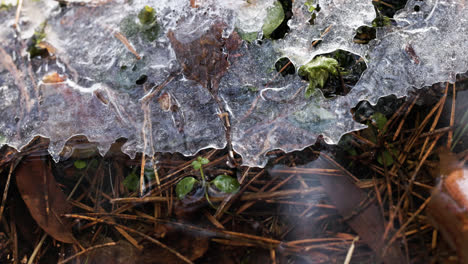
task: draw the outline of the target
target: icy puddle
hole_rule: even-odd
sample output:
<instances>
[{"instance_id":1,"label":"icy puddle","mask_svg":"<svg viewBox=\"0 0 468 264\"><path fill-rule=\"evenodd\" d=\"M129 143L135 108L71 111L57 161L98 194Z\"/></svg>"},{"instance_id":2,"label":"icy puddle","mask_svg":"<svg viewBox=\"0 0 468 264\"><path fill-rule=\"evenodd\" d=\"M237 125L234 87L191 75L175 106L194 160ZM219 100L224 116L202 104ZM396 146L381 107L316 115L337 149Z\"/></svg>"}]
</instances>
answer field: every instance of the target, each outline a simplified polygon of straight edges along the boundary
<instances>
[{"instance_id":1,"label":"icy puddle","mask_svg":"<svg viewBox=\"0 0 468 264\"><path fill-rule=\"evenodd\" d=\"M267 38L285 15L279 2L269 0L177 1L72 1L65 6L51 0L37 1L25 0L15 29L16 6L5 4L0 11L0 143L20 149L39 135L50 139L49 153L57 160L67 140L74 135L83 135L97 144L101 154L105 154L116 139L127 138L123 151L133 157L136 153L175 152L190 156L204 148L223 148L228 144L243 157L243 165L265 166L267 152L276 149L288 151L299 150L314 143L318 135L323 135L330 143L336 143L344 133L362 128L361 124L354 122L350 110L362 99L375 104L379 98L391 94L404 97L409 90L445 81L454 82L456 74L468 70L468 11L464 1L440 0L411 1L390 20L375 28L376 38L367 44L360 44L353 40L359 28L365 26L371 27L377 15L371 0L335 1L329 0L311 1L295 0L292 7L293 17L288 21L289 30L285 37L275 40ZM351 52L368 66L349 93L326 98L318 87L339 69L332 64L316 67L309 62L321 54L328 54L338 50ZM287 75L279 74L274 66L280 58L289 58L297 73ZM308 76L299 69L312 66Z\"/></svg>"}]
</instances>

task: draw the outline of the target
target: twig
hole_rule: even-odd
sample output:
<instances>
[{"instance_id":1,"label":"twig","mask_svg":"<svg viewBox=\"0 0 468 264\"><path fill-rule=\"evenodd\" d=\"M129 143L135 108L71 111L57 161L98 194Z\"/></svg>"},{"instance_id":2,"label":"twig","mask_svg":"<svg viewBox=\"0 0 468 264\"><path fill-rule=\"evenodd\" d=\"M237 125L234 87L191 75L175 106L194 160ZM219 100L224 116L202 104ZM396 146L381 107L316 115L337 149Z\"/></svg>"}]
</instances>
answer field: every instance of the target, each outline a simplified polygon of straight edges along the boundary
<instances>
[{"instance_id":1,"label":"twig","mask_svg":"<svg viewBox=\"0 0 468 264\"><path fill-rule=\"evenodd\" d=\"M353 240L348 251L345 259L344 264L349 264L351 260L354 250L355 246L355 242L359 240L359 236L356 236Z\"/></svg>"},{"instance_id":2,"label":"twig","mask_svg":"<svg viewBox=\"0 0 468 264\"><path fill-rule=\"evenodd\" d=\"M23 0L19 0L18 3L16 12L15 19L14 27L18 29L19 30L18 22L19 22L21 11L23 3Z\"/></svg>"},{"instance_id":3,"label":"twig","mask_svg":"<svg viewBox=\"0 0 468 264\"><path fill-rule=\"evenodd\" d=\"M166 197L156 196L153 196L149 197L144 197L140 198L136 197L118 198L111 199L110 202L113 203L146 203L163 202L167 202L168 198Z\"/></svg>"},{"instance_id":4,"label":"twig","mask_svg":"<svg viewBox=\"0 0 468 264\"><path fill-rule=\"evenodd\" d=\"M314 192L322 193L324 192L322 187L313 187L311 188L306 189L288 190L284 190L273 192L248 193L243 195L238 198L242 201L262 200L275 198L291 196L296 195L303 195L308 194ZM210 199L213 201L219 201L223 199L222 197L214 197Z\"/></svg>"},{"instance_id":5,"label":"twig","mask_svg":"<svg viewBox=\"0 0 468 264\"><path fill-rule=\"evenodd\" d=\"M453 86L452 103L451 107L450 124L451 128L454 125L456 104L456 86L454 82ZM451 129L448 134L447 144L447 148L450 148L452 144L453 131Z\"/></svg>"},{"instance_id":6,"label":"twig","mask_svg":"<svg viewBox=\"0 0 468 264\"><path fill-rule=\"evenodd\" d=\"M114 36L123 43L130 52L134 54L137 60L140 60L141 58L139 54L137 52L124 35L119 32L114 32Z\"/></svg>"}]
</instances>

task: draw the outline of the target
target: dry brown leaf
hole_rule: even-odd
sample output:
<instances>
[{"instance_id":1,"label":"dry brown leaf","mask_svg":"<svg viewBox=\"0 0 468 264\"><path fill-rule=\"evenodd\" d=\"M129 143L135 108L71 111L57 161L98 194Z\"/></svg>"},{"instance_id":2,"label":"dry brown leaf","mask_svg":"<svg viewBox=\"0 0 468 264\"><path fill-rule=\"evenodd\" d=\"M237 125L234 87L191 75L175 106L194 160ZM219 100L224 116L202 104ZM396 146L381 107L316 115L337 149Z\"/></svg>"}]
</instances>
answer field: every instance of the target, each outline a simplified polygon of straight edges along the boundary
<instances>
[{"instance_id":1,"label":"dry brown leaf","mask_svg":"<svg viewBox=\"0 0 468 264\"><path fill-rule=\"evenodd\" d=\"M209 89L213 94L217 93L220 79L226 72L229 66L228 58L228 54L235 51L239 47L241 40L237 33L233 32L227 39L221 36L225 27L224 23L220 22L214 24L206 33L199 38L189 43L184 43L178 40L172 30L167 34L176 53L177 59L182 66L184 75L189 79L198 82L204 87ZM227 53L223 52L225 48Z\"/></svg>"},{"instance_id":2,"label":"dry brown leaf","mask_svg":"<svg viewBox=\"0 0 468 264\"><path fill-rule=\"evenodd\" d=\"M440 152L440 166L441 176L446 176L434 189L427 210L429 217L433 223L453 249L457 251L459 257L460 263L468 263L468 169L464 165L460 164L455 155L447 150Z\"/></svg>"},{"instance_id":3,"label":"dry brown leaf","mask_svg":"<svg viewBox=\"0 0 468 264\"><path fill-rule=\"evenodd\" d=\"M67 243L74 243L75 240L72 234L71 223L68 219L62 217L63 214L71 213L71 206L66 200L66 196L58 186L52 174L52 170L41 157L28 156L18 166L15 171L16 177L16 183L21 195L34 219L41 228L56 240Z\"/></svg>"},{"instance_id":4,"label":"dry brown leaf","mask_svg":"<svg viewBox=\"0 0 468 264\"><path fill-rule=\"evenodd\" d=\"M61 76L56 72L54 72L50 74L44 76L42 80L43 83L60 83L65 81L66 80L65 76Z\"/></svg>"}]
</instances>

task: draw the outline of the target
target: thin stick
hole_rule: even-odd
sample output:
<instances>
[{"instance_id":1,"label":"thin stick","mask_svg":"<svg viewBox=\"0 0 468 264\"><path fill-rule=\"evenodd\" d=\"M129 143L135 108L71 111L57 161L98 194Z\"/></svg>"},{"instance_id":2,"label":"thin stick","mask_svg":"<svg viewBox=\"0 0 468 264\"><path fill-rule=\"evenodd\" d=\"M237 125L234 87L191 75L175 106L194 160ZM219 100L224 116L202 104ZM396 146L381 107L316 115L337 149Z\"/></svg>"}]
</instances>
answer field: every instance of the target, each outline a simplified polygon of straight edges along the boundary
<instances>
[{"instance_id":1,"label":"thin stick","mask_svg":"<svg viewBox=\"0 0 468 264\"><path fill-rule=\"evenodd\" d=\"M18 4L16 12L14 27L18 29L19 29L18 24L20 17L21 9L23 4L23 0L19 0L18 3Z\"/></svg>"},{"instance_id":2,"label":"thin stick","mask_svg":"<svg viewBox=\"0 0 468 264\"><path fill-rule=\"evenodd\" d=\"M438 233L437 229L434 229L432 234L431 249L435 250L434 249L436 248L437 244L437 237Z\"/></svg>"},{"instance_id":3,"label":"thin stick","mask_svg":"<svg viewBox=\"0 0 468 264\"><path fill-rule=\"evenodd\" d=\"M452 103L451 107L450 126L452 127L454 125L456 104L456 86L454 82L453 87ZM450 130L448 134L447 144L447 148L450 148L452 143L453 134L453 130Z\"/></svg>"},{"instance_id":4,"label":"thin stick","mask_svg":"<svg viewBox=\"0 0 468 264\"><path fill-rule=\"evenodd\" d=\"M43 244L47 236L47 233L44 233L41 239L38 244L34 249L34 250L31 255L27 263L27 264L31 264L33 263L35 258Z\"/></svg>"},{"instance_id":5,"label":"thin stick","mask_svg":"<svg viewBox=\"0 0 468 264\"><path fill-rule=\"evenodd\" d=\"M141 58L140 56L127 39L124 35L119 32L115 32L114 35L114 36L124 44L129 51L135 55L137 60L140 60Z\"/></svg>"},{"instance_id":6,"label":"thin stick","mask_svg":"<svg viewBox=\"0 0 468 264\"><path fill-rule=\"evenodd\" d=\"M0 222L1 222L5 205L7 199L9 187L10 185L12 172L14 167L14 162L12 162L10 166L10 168L9 172L5 186L5 187L4 191L0 208Z\"/></svg>"},{"instance_id":7,"label":"thin stick","mask_svg":"<svg viewBox=\"0 0 468 264\"><path fill-rule=\"evenodd\" d=\"M276 264L276 253L274 249L272 249L274 248L270 249L270 257L272 262L270 263L275 264Z\"/></svg>"},{"instance_id":8,"label":"thin stick","mask_svg":"<svg viewBox=\"0 0 468 264\"><path fill-rule=\"evenodd\" d=\"M163 202L167 202L169 198L165 197L157 196L152 196L150 197L144 197L140 198L136 197L120 198L115 198L110 200L111 203L146 203Z\"/></svg>"},{"instance_id":9,"label":"thin stick","mask_svg":"<svg viewBox=\"0 0 468 264\"><path fill-rule=\"evenodd\" d=\"M356 236L353 240L350 247L348 251L345 259L344 264L349 264L351 260L354 250L355 246L355 242L359 240L359 236Z\"/></svg>"},{"instance_id":10,"label":"thin stick","mask_svg":"<svg viewBox=\"0 0 468 264\"><path fill-rule=\"evenodd\" d=\"M144 150L142 153L142 158L140 172L140 178L139 185L140 197L143 197L144 195L145 186L144 179L144 172L146 161L145 153L146 147L146 133L144 132L145 128L145 124L142 129L143 133L144 141L145 141L144 146ZM146 114L145 115L146 117Z\"/></svg>"},{"instance_id":11,"label":"thin stick","mask_svg":"<svg viewBox=\"0 0 468 264\"><path fill-rule=\"evenodd\" d=\"M93 250L100 248L110 246L114 246L118 244L115 242L109 242L111 243L107 243L94 246L88 248L75 254L64 260L58 262L58 264L63 264L68 262L76 258Z\"/></svg>"}]
</instances>

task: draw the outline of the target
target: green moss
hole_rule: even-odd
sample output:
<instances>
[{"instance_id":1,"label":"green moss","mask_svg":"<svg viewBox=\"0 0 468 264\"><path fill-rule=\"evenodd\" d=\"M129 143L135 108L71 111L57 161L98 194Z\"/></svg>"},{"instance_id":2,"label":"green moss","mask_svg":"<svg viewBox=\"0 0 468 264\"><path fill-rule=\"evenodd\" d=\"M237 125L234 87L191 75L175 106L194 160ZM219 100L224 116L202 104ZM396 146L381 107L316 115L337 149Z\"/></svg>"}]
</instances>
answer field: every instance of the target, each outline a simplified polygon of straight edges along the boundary
<instances>
[{"instance_id":1,"label":"green moss","mask_svg":"<svg viewBox=\"0 0 468 264\"><path fill-rule=\"evenodd\" d=\"M377 16L372 22L372 27L383 27L391 25L391 19L389 17L385 16Z\"/></svg>"},{"instance_id":2,"label":"green moss","mask_svg":"<svg viewBox=\"0 0 468 264\"><path fill-rule=\"evenodd\" d=\"M46 22L41 23L39 27L35 30L34 34L31 39L28 46L28 51L30 54L31 58L33 58L39 56L45 57L49 55L47 49L41 48L39 44L45 40L46 36L45 29L48 21L44 21Z\"/></svg>"},{"instance_id":3,"label":"green moss","mask_svg":"<svg viewBox=\"0 0 468 264\"><path fill-rule=\"evenodd\" d=\"M339 64L337 60L333 58L329 58L322 56L318 56L312 60L308 63L299 68L298 72L300 76L304 76L308 78L309 82L309 85L306 91L305 95L307 99L312 95L315 90L316 86L323 87L325 83L328 79L330 74L334 75L338 75L338 70Z\"/></svg>"},{"instance_id":4,"label":"green moss","mask_svg":"<svg viewBox=\"0 0 468 264\"><path fill-rule=\"evenodd\" d=\"M150 26L146 28L144 27L142 31L142 34L145 39L151 42L157 39L159 32L160 29L158 24L156 23L155 23Z\"/></svg>"},{"instance_id":5,"label":"green moss","mask_svg":"<svg viewBox=\"0 0 468 264\"><path fill-rule=\"evenodd\" d=\"M139 12L138 16L138 22L135 18L135 15L129 15L122 20L120 24L120 30L127 38L131 38L137 35L141 35L144 40L151 42L157 39L160 30L160 26L157 22L157 18L155 10L152 7L146 6Z\"/></svg>"},{"instance_id":6,"label":"green moss","mask_svg":"<svg viewBox=\"0 0 468 264\"><path fill-rule=\"evenodd\" d=\"M151 7L146 5L139 13L138 16L140 23L144 25L148 25L153 24L156 20L156 13L154 9L154 8Z\"/></svg>"}]
</instances>

